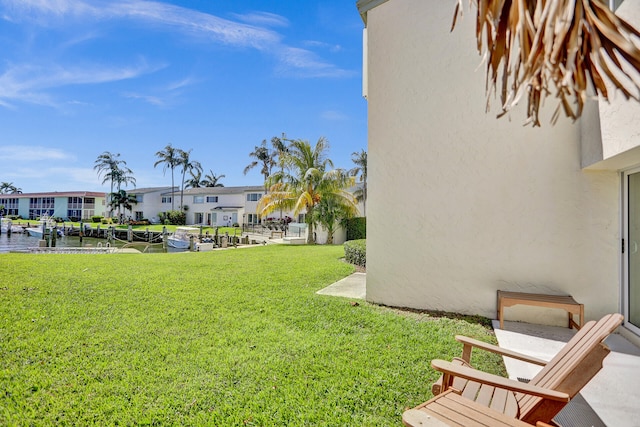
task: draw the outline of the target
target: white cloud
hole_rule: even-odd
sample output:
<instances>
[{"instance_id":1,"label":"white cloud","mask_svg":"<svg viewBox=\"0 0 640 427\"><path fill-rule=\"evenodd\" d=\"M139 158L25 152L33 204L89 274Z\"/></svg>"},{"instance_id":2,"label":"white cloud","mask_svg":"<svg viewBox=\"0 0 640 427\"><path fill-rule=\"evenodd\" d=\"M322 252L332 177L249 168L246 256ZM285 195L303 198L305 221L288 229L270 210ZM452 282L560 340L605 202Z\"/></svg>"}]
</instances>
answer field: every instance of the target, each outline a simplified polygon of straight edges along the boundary
<instances>
[{"instance_id":1,"label":"white cloud","mask_svg":"<svg viewBox=\"0 0 640 427\"><path fill-rule=\"evenodd\" d=\"M277 27L288 27L290 23L285 17L276 14L265 12L252 12L254 13L242 14L233 14L234 17L243 22L254 25Z\"/></svg>"},{"instance_id":2,"label":"white cloud","mask_svg":"<svg viewBox=\"0 0 640 427\"><path fill-rule=\"evenodd\" d=\"M19 65L9 67L0 77L0 105L11 105L11 100L49 106L57 106L56 102L47 94L45 90L70 85L95 84L131 79L157 71L163 66L150 66L143 62L137 66L109 67L95 65L77 66L66 68L59 65Z\"/></svg>"},{"instance_id":3,"label":"white cloud","mask_svg":"<svg viewBox=\"0 0 640 427\"><path fill-rule=\"evenodd\" d=\"M62 150L54 148L35 146L5 145L0 147L0 160L5 161L18 161L22 162L27 161L31 162L40 161L59 161L63 160L67 161L76 159L75 155L67 153Z\"/></svg>"},{"instance_id":4,"label":"white cloud","mask_svg":"<svg viewBox=\"0 0 640 427\"><path fill-rule=\"evenodd\" d=\"M347 120L348 116L338 111L331 110L327 110L322 113L321 116L323 119L333 121L340 121Z\"/></svg>"},{"instance_id":5,"label":"white cloud","mask_svg":"<svg viewBox=\"0 0 640 427\"><path fill-rule=\"evenodd\" d=\"M290 47L284 47L278 53L281 64L279 70L281 74L289 75L290 74L301 77L350 77L356 74L354 71L344 70L328 62L323 61L314 53L305 49Z\"/></svg>"},{"instance_id":6,"label":"white cloud","mask_svg":"<svg viewBox=\"0 0 640 427\"><path fill-rule=\"evenodd\" d=\"M116 0L103 2L86 0L0 0L0 4L5 6L5 19L35 21L43 25L53 25L68 26L72 17L85 24L90 19L98 20L128 19L153 25L167 29L174 29L188 35L211 40L227 45L241 47L251 47L276 57L281 62L277 70L281 73L292 73L299 77L351 77L355 72L341 69L335 65L322 60L310 50L290 46L282 43L282 35L265 27L289 26L289 22L283 17L272 13L256 12L235 16L240 22L236 22L213 15L178 6L156 1L136 0ZM339 49L339 46L332 46L331 50Z\"/></svg>"}]
</instances>

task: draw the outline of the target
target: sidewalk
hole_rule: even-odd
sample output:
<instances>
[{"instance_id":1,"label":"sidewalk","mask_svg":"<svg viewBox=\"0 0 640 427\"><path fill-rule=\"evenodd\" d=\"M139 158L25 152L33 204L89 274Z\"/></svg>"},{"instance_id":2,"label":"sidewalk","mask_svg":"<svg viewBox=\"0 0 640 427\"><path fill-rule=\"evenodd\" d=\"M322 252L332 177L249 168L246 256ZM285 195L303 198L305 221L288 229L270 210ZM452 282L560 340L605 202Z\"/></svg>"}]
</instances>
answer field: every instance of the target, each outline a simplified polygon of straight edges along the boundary
<instances>
[{"instance_id":1,"label":"sidewalk","mask_svg":"<svg viewBox=\"0 0 640 427\"><path fill-rule=\"evenodd\" d=\"M356 272L333 284L316 292L317 294L335 296L365 300L366 298L366 273L358 273Z\"/></svg>"}]
</instances>

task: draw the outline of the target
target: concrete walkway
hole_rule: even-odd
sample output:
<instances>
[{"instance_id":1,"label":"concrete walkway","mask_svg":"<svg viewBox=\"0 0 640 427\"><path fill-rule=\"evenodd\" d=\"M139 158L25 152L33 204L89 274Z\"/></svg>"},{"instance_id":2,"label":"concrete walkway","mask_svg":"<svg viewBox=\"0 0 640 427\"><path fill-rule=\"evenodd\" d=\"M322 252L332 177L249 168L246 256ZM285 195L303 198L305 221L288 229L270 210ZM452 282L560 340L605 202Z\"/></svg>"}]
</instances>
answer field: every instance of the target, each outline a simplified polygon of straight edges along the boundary
<instances>
[{"instance_id":1,"label":"concrete walkway","mask_svg":"<svg viewBox=\"0 0 640 427\"><path fill-rule=\"evenodd\" d=\"M348 298L366 300L366 273L354 273L345 278L321 290L317 291L317 294L344 297Z\"/></svg>"}]
</instances>

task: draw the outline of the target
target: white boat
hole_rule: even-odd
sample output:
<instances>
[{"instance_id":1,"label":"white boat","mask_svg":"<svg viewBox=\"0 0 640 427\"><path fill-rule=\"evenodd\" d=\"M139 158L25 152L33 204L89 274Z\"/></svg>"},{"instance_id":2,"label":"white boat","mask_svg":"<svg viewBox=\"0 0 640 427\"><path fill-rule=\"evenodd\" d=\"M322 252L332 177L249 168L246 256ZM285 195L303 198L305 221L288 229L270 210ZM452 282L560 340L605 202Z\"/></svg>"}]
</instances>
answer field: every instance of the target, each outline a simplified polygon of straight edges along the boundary
<instances>
[{"instance_id":1,"label":"white boat","mask_svg":"<svg viewBox=\"0 0 640 427\"><path fill-rule=\"evenodd\" d=\"M42 239L43 237L43 233L45 228L49 230L53 229L56 225L55 221L51 218L47 216L40 217L39 225L35 227L27 227L25 231L32 237L36 237ZM61 230L57 230L58 237L63 235Z\"/></svg>"},{"instance_id":2,"label":"white boat","mask_svg":"<svg viewBox=\"0 0 640 427\"><path fill-rule=\"evenodd\" d=\"M167 242L170 247L180 249L189 249L192 235L194 237L198 236L200 231L198 228L190 227L177 227L175 231L172 235L167 238Z\"/></svg>"}]
</instances>

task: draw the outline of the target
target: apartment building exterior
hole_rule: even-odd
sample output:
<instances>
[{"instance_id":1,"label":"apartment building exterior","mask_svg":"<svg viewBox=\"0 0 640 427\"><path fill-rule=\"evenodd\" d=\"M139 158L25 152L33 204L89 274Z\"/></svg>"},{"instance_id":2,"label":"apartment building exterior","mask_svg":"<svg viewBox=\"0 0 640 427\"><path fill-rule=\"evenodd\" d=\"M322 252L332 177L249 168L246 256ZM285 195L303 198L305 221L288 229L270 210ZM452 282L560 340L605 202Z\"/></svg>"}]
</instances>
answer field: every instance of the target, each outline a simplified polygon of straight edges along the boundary
<instances>
[{"instance_id":1,"label":"apartment building exterior","mask_svg":"<svg viewBox=\"0 0 640 427\"><path fill-rule=\"evenodd\" d=\"M526 115L526 100L508 115L497 120L500 100L488 95L494 109L486 113L485 68L476 48L475 12L468 9L451 32L454 3L417 0L360 0L356 3L364 22L363 94L368 100L368 162L369 194L367 208L367 300L388 305L466 313L496 318L496 290L570 294L585 305L587 319L596 319L609 312L623 312L627 335L640 335L640 148L640 104L615 95L610 102L589 99L582 117L575 123L562 116L554 126L549 122L557 101L550 96L541 111L541 127L522 126ZM513 307L514 318L561 325L566 320L560 311ZM615 13L640 29L640 0L624 0ZM393 218L393 232L389 232L389 218Z\"/></svg>"},{"instance_id":2,"label":"apartment building exterior","mask_svg":"<svg viewBox=\"0 0 640 427\"><path fill-rule=\"evenodd\" d=\"M93 216L104 216L106 211L106 194L99 192L70 191L70 192L27 193L11 194L0 194L0 205L4 207L3 215L7 216L12 215L18 215L26 219L36 219L45 215L67 219L74 218L72 219L83 220L89 219Z\"/></svg>"}]
</instances>

